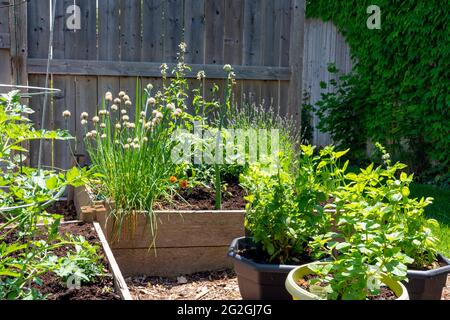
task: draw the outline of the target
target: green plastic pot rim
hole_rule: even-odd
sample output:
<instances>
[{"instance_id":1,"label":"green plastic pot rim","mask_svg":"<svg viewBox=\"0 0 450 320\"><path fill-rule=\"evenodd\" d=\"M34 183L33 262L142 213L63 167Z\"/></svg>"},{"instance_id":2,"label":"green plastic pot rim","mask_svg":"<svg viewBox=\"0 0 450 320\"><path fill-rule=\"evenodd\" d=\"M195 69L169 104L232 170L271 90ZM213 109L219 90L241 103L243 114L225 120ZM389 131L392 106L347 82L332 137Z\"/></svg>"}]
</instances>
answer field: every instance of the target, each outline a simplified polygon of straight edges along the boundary
<instances>
[{"instance_id":1,"label":"green plastic pot rim","mask_svg":"<svg viewBox=\"0 0 450 320\"><path fill-rule=\"evenodd\" d=\"M306 264L295 268L289 273L285 283L287 291L295 298L299 296L300 294L307 297L312 300L327 300L321 298L314 294L302 288L298 285L294 279L295 278L295 274L301 270L308 269L310 273L307 274L313 273L309 266L313 264L319 264L323 265L329 262L314 262L312 263ZM396 300L409 300L409 296L406 288L401 282L390 279L384 276L382 282L390 288L396 294L397 298ZM392 286L385 282L390 282L394 283L399 288L392 288ZM400 291L401 290L400 296L396 291Z\"/></svg>"}]
</instances>

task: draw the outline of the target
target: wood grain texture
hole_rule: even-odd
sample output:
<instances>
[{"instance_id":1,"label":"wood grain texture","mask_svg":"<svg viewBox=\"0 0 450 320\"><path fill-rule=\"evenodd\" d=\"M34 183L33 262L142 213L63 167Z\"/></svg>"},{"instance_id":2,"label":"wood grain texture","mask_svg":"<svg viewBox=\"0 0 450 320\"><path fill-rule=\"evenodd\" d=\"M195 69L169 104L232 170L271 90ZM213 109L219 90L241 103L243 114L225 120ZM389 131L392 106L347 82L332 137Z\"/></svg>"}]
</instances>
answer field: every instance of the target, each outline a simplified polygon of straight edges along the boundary
<instances>
[{"instance_id":1,"label":"wood grain texture","mask_svg":"<svg viewBox=\"0 0 450 320\"><path fill-rule=\"evenodd\" d=\"M111 274L112 273L114 280L114 286L117 292L123 300L133 300L133 299L128 289L128 287L120 269L103 232L99 224L94 222L93 224L98 236L108 263Z\"/></svg>"},{"instance_id":2,"label":"wood grain texture","mask_svg":"<svg viewBox=\"0 0 450 320\"><path fill-rule=\"evenodd\" d=\"M47 58L48 52L48 47L50 30L49 11L50 13L49 1L44 1L40 2L36 1L31 1L28 5L28 11L27 15L28 21L27 25L28 33L28 58Z\"/></svg>"},{"instance_id":3,"label":"wood grain texture","mask_svg":"<svg viewBox=\"0 0 450 320\"><path fill-rule=\"evenodd\" d=\"M9 33L0 33L0 49L9 49L11 44L11 40L10 35Z\"/></svg>"},{"instance_id":4,"label":"wood grain texture","mask_svg":"<svg viewBox=\"0 0 450 320\"><path fill-rule=\"evenodd\" d=\"M61 92L51 96L53 102L49 110L50 127L54 129L58 128L66 130L70 132L76 132L78 118L72 117L66 119L61 115L65 110L69 110L73 116L76 114L75 92L75 81L74 77L58 76L53 76L53 83L54 87L61 89ZM73 155L75 151L75 140L69 141L56 141L54 145L54 152L55 150L54 160L56 167L62 169L67 170L71 168L73 164Z\"/></svg>"},{"instance_id":5,"label":"wood grain texture","mask_svg":"<svg viewBox=\"0 0 450 320\"><path fill-rule=\"evenodd\" d=\"M77 154L81 154L87 157L87 154L84 147L84 137L87 131L85 130L92 130L92 122L89 121L89 123L87 126L83 127L79 124L81 113L86 112L89 114L89 120L97 114L98 108L97 103L98 91L97 93L98 83L97 85L98 78L91 76L78 76L73 78L75 82L75 100L76 110L74 116L77 122L76 139L76 146L75 146Z\"/></svg>"},{"instance_id":6,"label":"wood grain texture","mask_svg":"<svg viewBox=\"0 0 450 320\"><path fill-rule=\"evenodd\" d=\"M225 8L225 0L207 0L205 6L206 32L205 61L206 64L213 64L224 65L224 49L223 51L224 43L224 30Z\"/></svg>"},{"instance_id":7,"label":"wood grain texture","mask_svg":"<svg viewBox=\"0 0 450 320\"><path fill-rule=\"evenodd\" d=\"M4 7L0 8L0 34L4 34L9 35L10 31L9 20L9 7Z\"/></svg>"},{"instance_id":8,"label":"wood grain texture","mask_svg":"<svg viewBox=\"0 0 450 320\"><path fill-rule=\"evenodd\" d=\"M11 57L10 54L10 37L9 12L9 8L0 8L0 83L7 84L12 83ZM1 88L1 93L7 92L7 89Z\"/></svg>"},{"instance_id":9,"label":"wood grain texture","mask_svg":"<svg viewBox=\"0 0 450 320\"><path fill-rule=\"evenodd\" d=\"M115 257L121 270L125 277L137 275L159 276L164 277L171 277L190 274L231 268L232 264L231 260L227 257L228 245L221 247L205 247L183 248L160 248L155 251L146 249L112 249Z\"/></svg>"},{"instance_id":10,"label":"wood grain texture","mask_svg":"<svg viewBox=\"0 0 450 320\"><path fill-rule=\"evenodd\" d=\"M164 9L165 5L163 0L143 0L143 29L142 52L142 61L153 62L160 62L164 60Z\"/></svg>"},{"instance_id":11,"label":"wood grain texture","mask_svg":"<svg viewBox=\"0 0 450 320\"><path fill-rule=\"evenodd\" d=\"M264 33L261 31L264 30L264 10L263 1L257 0L245 0L244 7L244 19L243 42L243 65L250 66L263 66ZM246 81L243 85L242 89L245 97L244 102L250 104L254 102L258 104L261 103L262 97L262 82L258 81Z\"/></svg>"},{"instance_id":12,"label":"wood grain texture","mask_svg":"<svg viewBox=\"0 0 450 320\"><path fill-rule=\"evenodd\" d=\"M120 54L120 23L119 18L120 4L120 0L102 0L101 4L98 8L98 60L107 60L114 61L119 60Z\"/></svg>"},{"instance_id":13,"label":"wood grain texture","mask_svg":"<svg viewBox=\"0 0 450 320\"><path fill-rule=\"evenodd\" d=\"M241 65L243 60L243 30L244 0L234 0L232 1L225 1L225 17L224 44L223 48L224 52L224 61L229 64L236 65Z\"/></svg>"},{"instance_id":14,"label":"wood grain texture","mask_svg":"<svg viewBox=\"0 0 450 320\"><path fill-rule=\"evenodd\" d=\"M160 63L143 62L107 61L83 60L70 60L54 59L51 65L51 73L65 75L90 75L142 77L160 77ZM233 67L235 71L237 79L250 80L289 80L291 75L290 69L286 67L250 66L240 66L238 65ZM226 74L223 70L223 65L199 64L191 64L192 71L186 74L186 78L196 78L198 71L205 70L208 79L226 79ZM29 59L28 64L29 74L44 74L46 70L46 59ZM169 69L175 68L175 64L168 64Z\"/></svg>"},{"instance_id":15,"label":"wood grain texture","mask_svg":"<svg viewBox=\"0 0 450 320\"><path fill-rule=\"evenodd\" d=\"M288 113L293 116L299 125L301 122L301 110L303 97L302 90L303 59L304 41L304 33L298 30L304 30L305 22L305 0L292 0L292 15L290 49L290 66L292 71L289 92Z\"/></svg>"},{"instance_id":16,"label":"wood grain texture","mask_svg":"<svg viewBox=\"0 0 450 320\"><path fill-rule=\"evenodd\" d=\"M201 64L204 62L205 50L205 1L209 0L185 0L185 15L184 19L185 23L184 40L187 45L186 62L196 64Z\"/></svg>"},{"instance_id":17,"label":"wood grain texture","mask_svg":"<svg viewBox=\"0 0 450 320\"><path fill-rule=\"evenodd\" d=\"M250 100L259 104L264 100L268 105L280 106L280 114L295 115L298 120L304 90L309 91L313 104L320 98L320 81L328 81L331 77L326 71L326 64L333 61L346 74L352 67L348 46L332 24L304 19L302 12L304 0L142 0L140 5L136 0L100 0L97 7L95 0L76 0L81 9L81 30L73 31L66 29L66 7L73 4L73 0L57 0L52 66L51 70L63 90L62 97L54 97L55 107L49 124L56 126L62 107L81 109L95 109L101 102L106 90L116 91L126 87L131 95L135 94L135 81L137 77L144 78L159 84L161 80L159 67L164 62L174 62L179 44L183 39L188 45L186 60L194 69L188 76L191 85L196 83L195 77L198 71L205 70L208 78L205 82L204 92L209 98L213 83L222 84L226 75L222 69L223 64L230 63L235 69L238 81L235 93L237 104ZM49 38L49 1L29 1L27 11L28 73L35 83L42 83L41 78L45 73ZM10 53L6 50L11 44L9 8L0 8L0 82L9 83L17 81L12 77ZM331 142L328 136L315 129L313 143L323 145ZM80 86L88 91L83 94L93 100L81 101L76 96ZM75 120L73 135L81 137L79 124ZM34 118L40 118L38 100L34 98L33 105L38 111ZM80 83L89 77L92 88ZM84 153L82 143L78 142L77 150ZM314 115L313 124L317 125L318 119Z\"/></svg>"},{"instance_id":18,"label":"wood grain texture","mask_svg":"<svg viewBox=\"0 0 450 320\"><path fill-rule=\"evenodd\" d=\"M97 59L97 17L96 2L89 0L77 0L77 4L80 8L81 14L81 30L66 30L64 33L65 41L64 39L65 59L89 59L93 60ZM64 0L64 6L66 9L69 5L73 5L73 0Z\"/></svg>"},{"instance_id":19,"label":"wood grain texture","mask_svg":"<svg viewBox=\"0 0 450 320\"><path fill-rule=\"evenodd\" d=\"M121 57L121 61L140 61L141 55L141 5L134 0L121 0L120 5L120 35Z\"/></svg>"},{"instance_id":20,"label":"wood grain texture","mask_svg":"<svg viewBox=\"0 0 450 320\"><path fill-rule=\"evenodd\" d=\"M244 234L244 211L198 212L187 212L179 213L174 211L172 212L157 212L156 242L155 243L156 248L206 247L228 246L232 239L245 235ZM111 242L111 246L115 249L120 248L147 249L152 245L153 239L152 231L146 217L142 215L136 215L122 225L122 232L119 239L111 231L115 228L111 219L102 225L108 238ZM97 215L98 221L106 221L98 215Z\"/></svg>"},{"instance_id":21,"label":"wood grain texture","mask_svg":"<svg viewBox=\"0 0 450 320\"><path fill-rule=\"evenodd\" d=\"M184 0L165 0L164 27L164 62L177 62L177 54L179 51L178 45L182 42L183 38L184 14Z\"/></svg>"},{"instance_id":22,"label":"wood grain texture","mask_svg":"<svg viewBox=\"0 0 450 320\"><path fill-rule=\"evenodd\" d=\"M109 215L111 208L100 202L95 202L89 195L85 187L75 188L75 201L80 220L88 222L97 222L101 228L111 248L123 274L127 276L132 275L173 276L198 272L217 270L231 267L230 261L226 258L229 245L234 238L245 236L244 221L245 212L241 210L231 211L156 211L158 228L154 249L148 249L153 242L153 237L146 217L141 214L136 214L122 224L119 238L113 230L113 220Z\"/></svg>"},{"instance_id":23,"label":"wood grain texture","mask_svg":"<svg viewBox=\"0 0 450 320\"><path fill-rule=\"evenodd\" d=\"M20 85L28 85L27 58L28 47L27 24L27 3L22 4L9 7L9 18L10 40L10 50L12 70L12 78L14 83ZM18 0L13 0L13 4L19 4Z\"/></svg>"},{"instance_id":24,"label":"wood grain texture","mask_svg":"<svg viewBox=\"0 0 450 320\"><path fill-rule=\"evenodd\" d=\"M325 23L317 19L307 19L305 25L305 40L303 69L303 85L304 91L308 93L309 99L308 103L315 105L321 98L321 94L334 88L330 88L323 90L320 86L321 81L327 82L332 79L336 79L336 75L331 75L327 70L329 63L335 63L336 67L340 70L340 74L348 74L352 69L349 47L334 25L330 22ZM312 125L314 127L312 144L323 146L331 144L332 140L329 134L321 132L317 128L319 121L317 115L313 114Z\"/></svg>"}]
</instances>

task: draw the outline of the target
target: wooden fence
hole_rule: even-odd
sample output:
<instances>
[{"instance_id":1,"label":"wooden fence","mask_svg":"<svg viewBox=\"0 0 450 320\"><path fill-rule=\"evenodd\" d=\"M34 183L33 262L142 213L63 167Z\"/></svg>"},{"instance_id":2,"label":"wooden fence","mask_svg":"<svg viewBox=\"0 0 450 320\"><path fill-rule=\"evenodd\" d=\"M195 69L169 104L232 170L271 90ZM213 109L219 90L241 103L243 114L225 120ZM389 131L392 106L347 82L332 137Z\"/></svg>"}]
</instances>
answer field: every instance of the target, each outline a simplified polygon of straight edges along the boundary
<instances>
[{"instance_id":1,"label":"wooden fence","mask_svg":"<svg viewBox=\"0 0 450 320\"><path fill-rule=\"evenodd\" d=\"M333 90L333 88L328 88L324 91L320 86L321 81L328 83L333 77L336 81L336 75L331 74L327 71L329 63L334 63L340 71L340 74L346 74L351 71L352 65L349 48L344 39L338 32L335 26L330 22L325 22L315 19L307 19L305 25L304 61L303 70L303 89L309 97L309 103L314 104L319 101L323 92ZM316 145L324 146L332 143L330 135L319 131L317 127L319 120L317 116L312 114L313 142Z\"/></svg>"},{"instance_id":2,"label":"wooden fence","mask_svg":"<svg viewBox=\"0 0 450 320\"><path fill-rule=\"evenodd\" d=\"M100 0L76 0L75 4L80 7L80 30L68 30L67 20L72 14L66 9L74 4L74 0L57 0L56 5L51 68L52 87L62 89L61 93L51 97L44 126L48 129L67 128L77 137L77 142L72 151L83 153L82 134L79 121L81 112L95 113L105 91L127 90L134 101L136 78L140 78L142 86L151 83L157 88L161 87L159 66L163 63L175 63L179 43L183 41L187 43L186 61L193 67L193 72L189 75L192 86L196 83L195 75L198 70L205 70L207 78L204 95L209 95L214 83L221 84L225 76L222 68L225 63L232 64L236 71L238 82L234 93L237 100L241 102L251 94L254 101L279 106L282 114L291 114L298 118L303 94L303 81L311 91L321 80L313 72L318 65L326 65L325 60L343 55L345 43L334 30L318 44L319 51L304 50L305 40L311 47L316 38L314 30L320 33L319 26L312 28L304 18L304 0ZM10 0L11 6L0 8L0 83L27 83L34 86L44 86L50 34L50 0L32 0L27 3L21 0ZM56 142L53 157L56 167L67 168L71 165L71 157L67 144ZM40 127L43 97L31 98L29 103L36 112L31 119ZM44 163L48 165L52 162L52 147L48 142L45 146ZM37 144L31 144L31 164L37 164ZM72 116L67 123L61 116L62 110L71 110ZM327 55L328 41L334 41L335 51ZM303 59L304 51L308 56L308 62ZM303 73L304 65L311 73Z\"/></svg>"}]
</instances>

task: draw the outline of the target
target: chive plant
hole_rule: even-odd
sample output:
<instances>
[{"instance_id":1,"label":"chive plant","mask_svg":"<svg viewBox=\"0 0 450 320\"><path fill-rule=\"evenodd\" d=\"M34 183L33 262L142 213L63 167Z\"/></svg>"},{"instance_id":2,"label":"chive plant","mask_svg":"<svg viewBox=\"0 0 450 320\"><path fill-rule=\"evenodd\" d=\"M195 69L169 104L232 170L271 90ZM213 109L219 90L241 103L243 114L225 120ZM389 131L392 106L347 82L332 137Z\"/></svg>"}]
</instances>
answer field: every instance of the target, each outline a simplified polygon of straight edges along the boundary
<instances>
[{"instance_id":1,"label":"chive plant","mask_svg":"<svg viewBox=\"0 0 450 320\"><path fill-rule=\"evenodd\" d=\"M227 64L223 68L227 75L227 81L224 94L224 98L223 103L219 105L218 120L217 119L218 130L216 140L216 158L214 163L215 179L215 209L219 211L222 207L222 185L220 165L220 159L218 159L218 154L223 154L218 151L221 146L221 140L222 130L227 123L227 116L230 112L231 106L231 99L233 86L235 83L235 74L231 65Z\"/></svg>"},{"instance_id":2,"label":"chive plant","mask_svg":"<svg viewBox=\"0 0 450 320\"><path fill-rule=\"evenodd\" d=\"M166 192L169 187L167 179L174 170L175 165L171 160L171 151L174 143L170 136L181 124L183 113L182 106L175 96L158 94L152 96L153 87L149 84L142 93L138 88L134 112L136 118L131 120L131 101L128 95L124 92L119 93L119 97L113 99L111 93L106 93L103 105L103 109L92 119L93 129L86 134L86 147L90 156L95 171L100 177L102 190L108 198L114 200L114 207L113 214L119 228L125 220L136 212L146 213L153 233L155 233L155 217L152 210L153 204L156 199ZM165 92L176 91L180 93L184 93L183 82L177 81L164 88ZM83 113L82 117L85 125L89 115Z\"/></svg>"},{"instance_id":3,"label":"chive plant","mask_svg":"<svg viewBox=\"0 0 450 320\"><path fill-rule=\"evenodd\" d=\"M172 152L178 141L173 135L180 129L191 127L190 123L198 119L187 112L188 82L185 76L192 69L184 63L185 44L181 44L176 67L172 71L172 79L168 79L169 67L165 64L161 65L161 72L163 80L162 90L155 93L151 83L143 90L137 85L135 104L125 92L121 92L115 99L111 92L106 93L102 104L102 108L90 121L87 113L81 114L81 123L85 127L86 147L92 162L93 170L98 176L100 191L105 198L113 201L112 209L113 226L115 237L125 221L132 222L136 213L145 214L149 223L153 238L153 245L156 235L156 217L153 211L154 202L164 197L170 200L170 195L176 192L176 185L169 180L177 170L177 163L171 160ZM200 90L194 90L193 106L201 111L205 106L209 106L200 95ZM199 74L198 80L203 82L204 74ZM134 224L126 224L132 229Z\"/></svg>"}]
</instances>

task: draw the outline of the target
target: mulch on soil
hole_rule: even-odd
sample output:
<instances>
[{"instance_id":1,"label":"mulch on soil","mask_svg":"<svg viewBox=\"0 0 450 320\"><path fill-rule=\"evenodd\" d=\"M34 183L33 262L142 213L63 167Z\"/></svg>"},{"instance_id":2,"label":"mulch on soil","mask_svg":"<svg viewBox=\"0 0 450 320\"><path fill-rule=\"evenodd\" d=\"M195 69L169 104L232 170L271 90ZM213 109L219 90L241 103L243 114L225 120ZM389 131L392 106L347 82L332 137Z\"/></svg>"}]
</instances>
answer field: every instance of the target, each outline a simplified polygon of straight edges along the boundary
<instances>
[{"instance_id":1,"label":"mulch on soil","mask_svg":"<svg viewBox=\"0 0 450 320\"><path fill-rule=\"evenodd\" d=\"M221 271L199 273L187 276L183 276L175 278L149 277L144 276L127 278L126 280L133 298L137 300L240 300L242 299L240 294L236 275L231 270L225 270Z\"/></svg>"},{"instance_id":2,"label":"mulch on soil","mask_svg":"<svg viewBox=\"0 0 450 320\"><path fill-rule=\"evenodd\" d=\"M447 286L443 289L442 300L450 300L450 274L447 279Z\"/></svg>"},{"instance_id":3,"label":"mulch on soil","mask_svg":"<svg viewBox=\"0 0 450 320\"><path fill-rule=\"evenodd\" d=\"M126 280L133 298L137 300L241 300L236 276L233 271L228 270L208 273L201 273L177 278L147 277L144 276L127 278ZM450 300L450 274L447 282L447 286L443 291L442 300Z\"/></svg>"}]
</instances>

